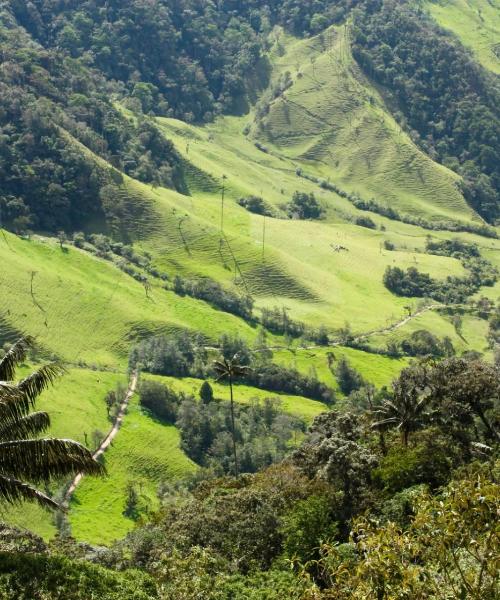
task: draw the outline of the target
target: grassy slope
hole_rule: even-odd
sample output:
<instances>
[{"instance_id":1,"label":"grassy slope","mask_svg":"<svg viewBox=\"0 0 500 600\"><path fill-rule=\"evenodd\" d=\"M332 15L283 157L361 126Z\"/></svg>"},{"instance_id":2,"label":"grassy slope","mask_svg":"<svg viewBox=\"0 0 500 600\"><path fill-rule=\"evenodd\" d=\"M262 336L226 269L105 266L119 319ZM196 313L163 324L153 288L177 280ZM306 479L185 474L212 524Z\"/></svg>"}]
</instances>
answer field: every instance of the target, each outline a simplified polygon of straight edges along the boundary
<instances>
[{"instance_id":1,"label":"grassy slope","mask_svg":"<svg viewBox=\"0 0 500 600\"><path fill-rule=\"evenodd\" d=\"M124 517L126 488L129 483L133 484L139 493L143 516L157 507L157 487L163 481L171 481L193 471L196 467L179 448L179 433L175 427L165 425L153 419L139 407L137 396L131 403L123 426L110 449L104 457L109 476L104 479L85 478L77 490L71 503L70 522L73 535L78 539L84 539L93 543L107 544L125 535L134 525L134 520Z\"/></svg>"},{"instance_id":2,"label":"grassy slope","mask_svg":"<svg viewBox=\"0 0 500 600\"><path fill-rule=\"evenodd\" d=\"M234 398L236 402L246 404L254 400L263 400L266 398L278 398L280 401L284 410L297 416L309 423L319 414L328 409L323 403L299 396L290 395L263 390L240 384L234 384ZM177 391L192 395L197 399L199 396L199 390L204 380L193 378L177 378L147 375L147 378L163 382ZM229 390L228 386L214 381L209 381L214 391L214 397L219 400L229 400Z\"/></svg>"},{"instance_id":3,"label":"grassy slope","mask_svg":"<svg viewBox=\"0 0 500 600\"><path fill-rule=\"evenodd\" d=\"M63 253L56 243L50 240L36 239L29 241L7 234L5 239L0 236L0 283L3 312L1 316L9 323L36 336L40 344L51 354L55 354L66 362L75 363L79 361L102 366L124 367L133 338L152 332L188 328L203 332L214 339L227 330L237 331L251 340L255 335L252 329L240 319L210 308L206 303L178 296L157 287L153 289L152 298L147 298L143 286L108 263L72 248ZM36 272L33 282L34 301L30 291L31 272Z\"/></svg>"},{"instance_id":4,"label":"grassy slope","mask_svg":"<svg viewBox=\"0 0 500 600\"><path fill-rule=\"evenodd\" d=\"M384 324L393 315L402 314L406 300L394 297L382 285L382 276L387 266L396 263L405 267L415 265L439 278L463 272L460 264L452 259L415 254L415 249L423 249L428 231L374 216L375 223L386 226L387 231L372 231L352 224L345 218L360 214L349 203L330 192L319 192L317 187L296 176L289 162L261 153L241 134L245 119L223 118L214 125L201 128L185 125L173 120L161 120L165 131L179 150L201 171L213 176L224 173L227 177L224 228L248 287L253 291L258 305L289 307L295 317L314 325L341 326L348 317L357 332ZM174 203L178 213L187 215L184 233L189 245L191 255L183 260L186 251L177 244L154 237L145 243L163 266L182 261L182 268L237 284L242 289L241 277L235 272L232 259L227 260L230 270L225 269L218 253L219 244L220 196L199 191L193 186L193 197L183 197L164 190L155 191L159 201ZM296 189L316 192L325 204L332 207L326 220L317 222L266 218L266 241L264 262L262 256L263 218L249 213L237 206L235 199L252 192L262 193L265 199L276 206L289 200ZM384 239L395 239L399 252L389 253L380 249ZM332 245L345 245L350 251L343 253L334 252ZM372 310L367 310L365 299L368 294L372 300ZM452 237L438 232L437 237ZM189 153L185 152L189 139Z\"/></svg>"},{"instance_id":5,"label":"grassy slope","mask_svg":"<svg viewBox=\"0 0 500 600\"><path fill-rule=\"evenodd\" d=\"M97 430L105 432L109 429L110 424L107 418L104 398L107 391L114 389L119 382L126 383L126 378L121 374L106 372L98 372L85 369L70 369L68 373L57 382L54 388L42 394L37 404L37 409L49 412L51 419L51 427L47 435L51 436L74 439L82 443L86 443L85 432L90 445L92 442L92 431ZM51 537L56 531L53 521L53 513L44 510L33 504L24 504L19 508L5 508L0 513L0 518L27 528L46 537Z\"/></svg>"},{"instance_id":6,"label":"grassy slope","mask_svg":"<svg viewBox=\"0 0 500 600\"><path fill-rule=\"evenodd\" d=\"M487 68L500 75L500 0L435 0L427 3L428 8L433 17L442 27L451 31L460 39L462 43L473 51L477 59Z\"/></svg>"},{"instance_id":7,"label":"grassy slope","mask_svg":"<svg viewBox=\"0 0 500 600\"><path fill-rule=\"evenodd\" d=\"M274 354L275 361L288 367L295 368L307 375L313 366L319 379L338 391L337 381L328 366L327 353L333 352L335 360L345 357L353 367L357 369L367 381L378 387L389 384L408 363L407 359L394 359L349 348L339 347L330 349L324 348L289 350L282 350Z\"/></svg>"},{"instance_id":8,"label":"grassy slope","mask_svg":"<svg viewBox=\"0 0 500 600\"><path fill-rule=\"evenodd\" d=\"M323 34L311 39L287 42L285 54L275 57L274 83L285 73L289 73L292 84L286 91L270 102L270 113L255 124L254 131L261 139L305 168L332 180L344 189L360 193L363 198L375 197L379 202L397 208L402 212L425 217L429 220L469 220L472 213L457 188L458 177L454 173L435 163L418 149L396 123L386 108L382 97L364 76L351 56L349 44L349 29L344 27L330 29Z\"/></svg>"}]
</instances>

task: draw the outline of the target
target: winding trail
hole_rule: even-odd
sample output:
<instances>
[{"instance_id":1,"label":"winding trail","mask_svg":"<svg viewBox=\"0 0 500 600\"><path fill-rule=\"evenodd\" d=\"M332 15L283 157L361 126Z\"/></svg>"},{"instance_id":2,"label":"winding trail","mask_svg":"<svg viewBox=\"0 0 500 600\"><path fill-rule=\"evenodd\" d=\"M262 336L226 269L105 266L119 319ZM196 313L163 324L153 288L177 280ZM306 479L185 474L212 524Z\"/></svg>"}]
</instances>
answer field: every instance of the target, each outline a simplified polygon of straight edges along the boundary
<instances>
[{"instance_id":1,"label":"winding trail","mask_svg":"<svg viewBox=\"0 0 500 600\"><path fill-rule=\"evenodd\" d=\"M414 319L429 311L438 309L446 307L448 305L440 304L433 304L422 307L421 309L417 309L414 313L410 314L399 321L388 326L377 330L373 330L369 332L359 335L355 337L355 341L361 341L366 339L374 335L379 335L391 332L396 330L402 327ZM338 341L337 343L334 345L338 345Z\"/></svg>"},{"instance_id":2,"label":"winding trail","mask_svg":"<svg viewBox=\"0 0 500 600\"><path fill-rule=\"evenodd\" d=\"M138 372L134 371L131 376L127 391L121 404L112 428L94 453L92 458L97 459L103 455L116 436L122 424L129 402L136 390L138 381ZM63 501L63 505L67 506L74 492L84 476L81 472L75 476L64 497Z\"/></svg>"}]
</instances>

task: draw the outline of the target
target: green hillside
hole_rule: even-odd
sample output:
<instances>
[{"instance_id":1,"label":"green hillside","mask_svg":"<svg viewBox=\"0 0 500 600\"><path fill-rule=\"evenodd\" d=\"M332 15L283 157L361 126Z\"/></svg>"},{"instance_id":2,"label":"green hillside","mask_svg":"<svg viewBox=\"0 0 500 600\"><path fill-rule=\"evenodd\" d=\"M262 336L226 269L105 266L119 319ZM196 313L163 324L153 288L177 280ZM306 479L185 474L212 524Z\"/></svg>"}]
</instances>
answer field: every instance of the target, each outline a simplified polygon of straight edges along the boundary
<instances>
[{"instance_id":1,"label":"green hillside","mask_svg":"<svg viewBox=\"0 0 500 600\"><path fill-rule=\"evenodd\" d=\"M272 91L286 87L277 97L265 96L259 109L265 115L255 120L253 132L264 142L294 160L297 165L310 170L351 192L357 192L364 198L375 198L380 204L432 220L466 219L472 217L471 212L457 188L457 176L436 164L416 148L391 115L381 94L365 77L353 59L350 50L349 25L330 29L311 39L294 41L281 34L276 41L277 48L286 50L279 52L275 49Z\"/></svg>"},{"instance_id":2,"label":"green hillside","mask_svg":"<svg viewBox=\"0 0 500 600\"><path fill-rule=\"evenodd\" d=\"M242 51L241 64L230 63L232 45L225 40L224 76L230 82L231 67L241 69L244 82L234 98L211 70L190 72L176 107L170 106L172 82L133 84L147 70L141 62L130 76L111 77L109 65L94 64L86 101L81 97L93 44L76 32L84 17L67 10L75 23L54 41L43 24L48 12L41 11L38 25L17 9L0 23L1 42L27 72L5 69L5 119L17 124L5 127L2 159L23 167L10 170L0 197L0 347L26 332L35 337L40 348L32 363L59 360L69 372L40 399L39 407L52 415L51 435L72 438L95 449L93 438L111 429L104 398L118 384L127 385L130 353L141 340L187 332L201 335L210 359L216 356L221 335L240 336L253 350L262 328L262 311L276 309L304 327L304 335L293 339L270 325L266 333L274 364L314 377L334 390L340 406L346 402L329 361L346 358L368 384L387 387L413 359L400 346L413 334L426 330L441 343L446 338L457 356L473 351L490 361L494 356L491 314L499 300L500 284L485 285L472 270L480 262L491 273L500 268L500 229L492 218L487 226L464 193L464 185L478 178L488 199L494 176L485 183L477 164L495 162L487 150L472 160L469 145L445 166L400 117L402 111L387 87L376 83L352 56L352 16L329 17L322 27L297 27L274 11L257 33L241 23L228 25L230 41ZM180 448L180 430L155 419L133 396L122 426L104 458L108 474L104 479L84 478L72 499L66 521L75 539L106 546L128 533L159 507L158 487L190 477L198 467ZM497 0L426 2L433 19L463 43L486 69L499 74L498 48L500 13ZM383 281L388 269L396 267L429 275L437 284L471 288L462 301L437 300L424 294L395 295ZM330 406L306 396L235 384L235 402L247 406L257 399L279 398L281 410L309 424ZM248 320L175 289L176 277L215 283L239 297L249 296L255 304ZM55 516L35 507L3 508L0 518L52 538L57 531ZM167 383L175 392L198 397L202 377L141 374L145 380ZM319 219L301 219L290 216L289 204L296 193L313 194L322 212ZM477 250L476 263L451 250L447 255L430 254L429 242L455 242ZM269 213L265 216L246 210L238 201L249 196L261 197ZM122 255L97 248L93 233L120 244ZM78 43L60 63L46 57L77 38ZM39 164L32 156L31 139L43 142L47 156ZM211 378L215 400L228 400L228 386ZM57 184L42 178L64 159L64 168ZM243 40L248 35L259 50L259 60L252 63ZM137 495L138 515L125 514L131 488ZM196 64L180 50L175 61L177 78L184 76L179 64ZM494 303L483 316L474 303L485 296ZM205 82L211 98L193 105ZM127 252L148 260L138 265L126 260ZM51 491L59 495L65 482L57 482ZM31 54L42 57L34 68L30 61ZM17 19L27 28L19 38ZM6 154L12 145L20 155ZM56 99L53 89L65 89ZM79 180L77 165L86 173Z\"/></svg>"},{"instance_id":3,"label":"green hillside","mask_svg":"<svg viewBox=\"0 0 500 600\"><path fill-rule=\"evenodd\" d=\"M464 45L472 49L477 59L487 68L500 75L500 5L498 0L440 0L427 3L433 17L442 27L451 31L460 38Z\"/></svg>"}]
</instances>

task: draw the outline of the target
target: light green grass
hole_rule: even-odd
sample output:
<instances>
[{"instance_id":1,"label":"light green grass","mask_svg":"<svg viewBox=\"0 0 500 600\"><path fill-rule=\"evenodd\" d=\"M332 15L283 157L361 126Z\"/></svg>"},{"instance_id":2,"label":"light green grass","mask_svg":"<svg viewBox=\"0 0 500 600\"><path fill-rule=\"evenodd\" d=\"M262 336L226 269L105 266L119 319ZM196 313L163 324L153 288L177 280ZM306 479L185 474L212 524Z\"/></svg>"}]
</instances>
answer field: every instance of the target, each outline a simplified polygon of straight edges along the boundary
<instances>
[{"instance_id":1,"label":"light green grass","mask_svg":"<svg viewBox=\"0 0 500 600\"><path fill-rule=\"evenodd\" d=\"M457 36L464 45L472 50L477 60L494 73L500 74L500 0L435 0L427 3L427 7L434 18L442 27L451 31Z\"/></svg>"},{"instance_id":2,"label":"light green grass","mask_svg":"<svg viewBox=\"0 0 500 600\"><path fill-rule=\"evenodd\" d=\"M417 148L397 124L385 106L383 98L364 76L351 55L349 27L331 28L315 38L297 41L282 35L286 50L283 56L274 56L273 84L287 72L293 83L289 88L270 103L269 114L254 123L253 133L274 150L292 159L301 166L332 181L343 188L367 198L375 197L379 202L398 209L404 213L423 216L429 220L469 220L473 215L457 187L458 176L434 162Z\"/></svg>"},{"instance_id":3,"label":"light green grass","mask_svg":"<svg viewBox=\"0 0 500 600\"><path fill-rule=\"evenodd\" d=\"M491 353L486 342L486 338L488 327L488 322L473 316L466 314L462 316L463 324L463 330L461 336L458 335L453 325L450 317L435 311L430 311L418 316L405 326L397 330L386 335L373 335L368 341L375 345L384 345L390 340L401 341L409 336L412 332L423 329L431 332L436 335L441 339L446 335L450 338L457 354L472 350L484 353L486 359L491 359Z\"/></svg>"},{"instance_id":4,"label":"light green grass","mask_svg":"<svg viewBox=\"0 0 500 600\"><path fill-rule=\"evenodd\" d=\"M243 117L221 117L203 128L171 119L156 120L183 158L189 196L143 184L124 176L131 204L124 220L137 248L151 252L155 265L170 275L206 275L237 291L253 294L257 307L287 307L291 317L314 327L338 328L348 321L355 334L378 329L403 318L406 304L417 305L417 300L395 297L381 283L387 266L416 267L438 279L465 273L458 260L423 254L428 230L372 215L377 227L376 232L352 224L363 213L339 196L297 176L296 169L331 180L343 188L394 206L401 212L432 219L477 220L458 191L456 175L424 156L397 126L377 91L372 88L351 59L347 29L334 27L323 36L299 41L278 33L285 53L272 52L273 83L289 70L293 83L283 96L272 101L268 117L257 123L254 109ZM142 337L185 329L203 332L213 343L223 333L238 333L251 344L256 336L256 328L203 302L166 292L156 280L148 299L143 286L108 263L71 247L63 253L55 240L38 237L26 241L8 233L0 238L0 318L10 327L37 336L46 356L57 356L65 362L125 370L130 349ZM85 479L75 495L69 517L76 538L107 545L130 530L135 522L123 516L126 485L132 481L140 492L142 512L157 507L156 490L161 481L182 477L196 468L179 449L179 431L157 422L139 408L135 398L112 448L105 455L109 477L103 480ZM103 396L124 375L72 369L51 396L40 400L53 416L53 432L82 441L95 429L108 430ZM392 335L399 339L422 327L440 336L449 335L458 351L485 349L486 322L464 317L463 339L457 336L448 317L428 312L389 336L375 335L368 341L382 347ZM407 362L337 347L334 356L345 355L367 380L378 386L387 385ZM255 398L280 397L284 409L309 422L326 407L317 401L237 385L236 401L246 403ZM337 387L326 362L327 349L275 352L276 361L307 373L313 367L322 381ZM314 192L325 209L325 219L315 222L286 220L283 208L295 191ZM32 506L11 513L12 519L49 537L55 532L50 516ZM236 199L251 194L262 195L280 218L263 218L241 209ZM461 239L478 243L485 257L499 267L500 241L459 233ZM177 390L197 395L201 380L164 378ZM223 234L221 230L221 175L226 175ZM227 386L213 384L217 398L227 399ZM499 285L479 292L496 300L500 291ZM452 239L456 234L432 231L433 238ZM383 249L384 239L397 245L393 253ZM269 147L267 154L254 146L257 140ZM334 252L336 244L348 248L347 252ZM283 343L270 335L269 344Z\"/></svg>"},{"instance_id":5,"label":"light green grass","mask_svg":"<svg viewBox=\"0 0 500 600\"><path fill-rule=\"evenodd\" d=\"M129 483L133 484L139 493L144 518L158 507L157 493L158 485L162 482L172 481L193 472L196 467L179 448L180 435L177 429L157 421L139 407L137 397L133 398L122 427L111 447L105 454L105 464L109 475L104 479L84 478L71 501L70 522L72 533L77 539L99 544L108 544L123 536L134 527L135 522L124 515L126 488Z\"/></svg>"},{"instance_id":6,"label":"light green grass","mask_svg":"<svg viewBox=\"0 0 500 600\"><path fill-rule=\"evenodd\" d=\"M227 330L238 332L249 339L253 339L253 330L240 319L213 309L203 302L178 296L155 285L148 299L142 285L109 263L72 248L63 253L54 241L43 239L24 240L6 233L6 241L0 236L0 280L2 316L10 324L35 336L42 347L49 353L71 363L82 361L87 364L122 368L126 365L129 351L138 336L182 329L190 329L203 332L210 338L216 339ZM31 272L36 272L33 281L34 300L30 293Z\"/></svg>"},{"instance_id":7,"label":"light green grass","mask_svg":"<svg viewBox=\"0 0 500 600\"><path fill-rule=\"evenodd\" d=\"M120 374L105 372L98 372L85 369L71 369L55 385L40 396L36 408L48 412L51 418L51 425L48 436L74 439L82 443L92 444L92 433L96 430L106 433L112 427L107 417L104 399L107 392L114 389L119 382L126 384L126 377ZM0 506L0 519L30 530L46 538L52 537L56 532L53 512L45 510L34 504L24 503L18 507ZM20 376L25 376L30 369L26 367L21 370ZM57 486L51 486L52 492L56 491Z\"/></svg>"},{"instance_id":8,"label":"light green grass","mask_svg":"<svg viewBox=\"0 0 500 600\"><path fill-rule=\"evenodd\" d=\"M366 381L378 387L387 386L398 376L400 372L408 363L408 359L396 359L345 347L300 349L283 350L274 353L274 359L277 363L291 368L295 368L304 374L312 372L322 381L339 392L336 379L328 365L328 354L332 353L334 358L333 369L335 369L335 364L341 357L345 357L354 368L358 370Z\"/></svg>"}]
</instances>

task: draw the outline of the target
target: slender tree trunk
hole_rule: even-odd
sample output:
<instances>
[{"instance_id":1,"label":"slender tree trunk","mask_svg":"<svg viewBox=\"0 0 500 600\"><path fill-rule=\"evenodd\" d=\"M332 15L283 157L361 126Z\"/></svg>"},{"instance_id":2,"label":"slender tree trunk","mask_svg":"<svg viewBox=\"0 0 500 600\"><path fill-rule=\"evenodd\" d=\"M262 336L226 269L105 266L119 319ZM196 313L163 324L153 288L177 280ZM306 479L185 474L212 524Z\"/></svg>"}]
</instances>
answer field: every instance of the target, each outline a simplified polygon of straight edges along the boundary
<instances>
[{"instance_id":1,"label":"slender tree trunk","mask_svg":"<svg viewBox=\"0 0 500 600\"><path fill-rule=\"evenodd\" d=\"M234 402L233 395L232 378L233 377L229 376L230 396L230 407L231 417L232 433L233 449L235 465L235 474L237 478L239 474L239 468L238 464L236 443L235 432Z\"/></svg>"},{"instance_id":2,"label":"slender tree trunk","mask_svg":"<svg viewBox=\"0 0 500 600\"><path fill-rule=\"evenodd\" d=\"M383 456L386 456L387 454L387 449L385 441L385 435L383 431L379 431L379 445Z\"/></svg>"},{"instance_id":3,"label":"slender tree trunk","mask_svg":"<svg viewBox=\"0 0 500 600\"><path fill-rule=\"evenodd\" d=\"M406 447L408 446L409 436L409 431L405 429L402 432L402 440L404 447Z\"/></svg>"}]
</instances>

